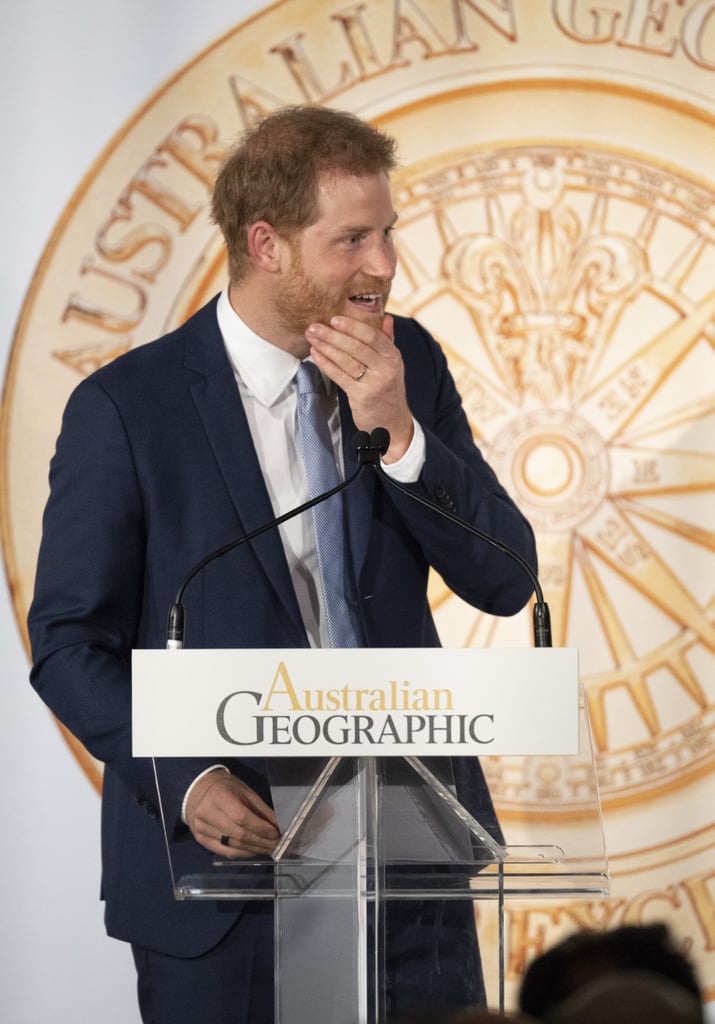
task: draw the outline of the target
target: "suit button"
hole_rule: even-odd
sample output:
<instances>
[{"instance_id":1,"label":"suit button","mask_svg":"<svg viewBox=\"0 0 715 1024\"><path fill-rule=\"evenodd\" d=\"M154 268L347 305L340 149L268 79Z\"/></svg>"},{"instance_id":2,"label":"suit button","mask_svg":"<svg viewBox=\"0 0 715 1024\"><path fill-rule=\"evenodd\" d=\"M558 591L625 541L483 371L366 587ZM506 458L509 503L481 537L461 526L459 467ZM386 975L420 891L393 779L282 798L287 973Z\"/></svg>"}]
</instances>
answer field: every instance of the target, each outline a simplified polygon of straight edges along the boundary
<instances>
[{"instance_id":1,"label":"suit button","mask_svg":"<svg viewBox=\"0 0 715 1024\"><path fill-rule=\"evenodd\" d=\"M449 493L441 486L435 486L433 493L438 504L444 509L451 512L454 512L456 507L454 501Z\"/></svg>"}]
</instances>

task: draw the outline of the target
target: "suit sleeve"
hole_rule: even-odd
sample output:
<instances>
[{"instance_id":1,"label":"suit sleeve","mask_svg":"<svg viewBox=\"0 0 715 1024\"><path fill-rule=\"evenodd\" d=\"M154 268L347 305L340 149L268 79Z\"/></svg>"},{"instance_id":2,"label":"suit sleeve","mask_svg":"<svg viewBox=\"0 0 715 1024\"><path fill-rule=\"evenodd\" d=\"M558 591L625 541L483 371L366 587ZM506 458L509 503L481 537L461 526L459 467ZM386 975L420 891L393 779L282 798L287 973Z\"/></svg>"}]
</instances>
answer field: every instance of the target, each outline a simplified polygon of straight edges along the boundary
<instances>
[{"instance_id":1,"label":"suit sleeve","mask_svg":"<svg viewBox=\"0 0 715 1024\"><path fill-rule=\"evenodd\" d=\"M83 381L68 402L50 471L50 494L44 514L34 596L28 620L33 662L30 680L41 697L56 716L96 759L111 767L140 803L154 801L156 791L151 760L131 757L131 653L138 640L143 601L147 523L132 453L119 411L110 396L94 380ZM193 767L187 767L187 779L197 773Z\"/></svg>"},{"instance_id":2,"label":"suit sleeve","mask_svg":"<svg viewBox=\"0 0 715 1024\"><path fill-rule=\"evenodd\" d=\"M403 349L409 403L424 431L426 444L425 463L418 481L407 488L434 503L448 509L480 530L514 549L536 570L537 561L534 535L530 525L503 487L475 444L461 401L441 348L422 327L413 321L414 333ZM515 560L431 511L393 490L390 494L406 527L421 546L426 561L437 571L452 590L471 605L491 614L511 615L523 608L533 591L526 571Z\"/></svg>"}]
</instances>

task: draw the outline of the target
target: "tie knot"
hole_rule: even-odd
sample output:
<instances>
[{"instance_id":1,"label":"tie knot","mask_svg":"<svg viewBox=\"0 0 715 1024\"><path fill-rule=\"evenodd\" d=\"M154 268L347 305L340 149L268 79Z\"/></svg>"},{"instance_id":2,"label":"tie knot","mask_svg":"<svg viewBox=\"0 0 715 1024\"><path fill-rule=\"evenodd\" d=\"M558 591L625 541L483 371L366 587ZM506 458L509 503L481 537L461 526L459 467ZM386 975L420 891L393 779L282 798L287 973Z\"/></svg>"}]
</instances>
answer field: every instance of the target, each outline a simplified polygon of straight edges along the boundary
<instances>
[{"instance_id":1,"label":"tie knot","mask_svg":"<svg viewBox=\"0 0 715 1024\"><path fill-rule=\"evenodd\" d=\"M317 366L313 363L307 360L300 363L296 372L295 377L298 395L323 395L325 391L321 374Z\"/></svg>"}]
</instances>

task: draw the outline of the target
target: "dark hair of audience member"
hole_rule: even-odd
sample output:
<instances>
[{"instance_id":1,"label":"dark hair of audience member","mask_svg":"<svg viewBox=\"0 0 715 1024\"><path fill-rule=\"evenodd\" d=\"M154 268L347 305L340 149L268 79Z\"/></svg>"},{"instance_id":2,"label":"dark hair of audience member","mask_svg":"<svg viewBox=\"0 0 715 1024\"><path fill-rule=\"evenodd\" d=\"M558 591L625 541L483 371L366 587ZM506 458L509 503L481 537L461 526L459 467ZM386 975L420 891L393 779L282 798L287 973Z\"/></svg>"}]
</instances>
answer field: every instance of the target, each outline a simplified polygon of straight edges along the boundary
<instances>
[{"instance_id":1,"label":"dark hair of audience member","mask_svg":"<svg viewBox=\"0 0 715 1024\"><path fill-rule=\"evenodd\" d=\"M527 968L519 991L519 1008L523 1013L539 1018L587 983L611 971L649 971L660 975L681 986L702 1001L702 994L694 966L686 954L675 943L667 926L661 923L647 925L633 925L605 931L584 931L573 934L535 958Z\"/></svg>"}]
</instances>

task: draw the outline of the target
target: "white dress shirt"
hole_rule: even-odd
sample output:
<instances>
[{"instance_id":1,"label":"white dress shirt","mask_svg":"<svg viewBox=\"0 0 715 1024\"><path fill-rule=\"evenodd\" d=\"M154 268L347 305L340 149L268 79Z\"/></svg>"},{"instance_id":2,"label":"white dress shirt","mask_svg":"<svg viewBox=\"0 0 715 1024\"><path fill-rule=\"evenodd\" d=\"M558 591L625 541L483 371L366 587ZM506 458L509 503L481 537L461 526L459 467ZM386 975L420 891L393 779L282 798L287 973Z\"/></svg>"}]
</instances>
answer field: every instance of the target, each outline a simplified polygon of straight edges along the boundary
<instances>
[{"instance_id":1,"label":"white dress shirt","mask_svg":"<svg viewBox=\"0 0 715 1024\"><path fill-rule=\"evenodd\" d=\"M217 311L218 323L235 376L258 458L275 515L279 516L305 502L308 496L304 467L295 436L295 421L297 394L293 379L300 361L296 357L261 338L244 323L232 308L226 288L219 297ZM329 646L325 624L321 609L322 598L312 517L306 513L290 520L279 527L280 534L303 621L312 647ZM403 483L416 481L424 462L425 445L423 433L417 422L410 447L401 459L383 467L394 478ZM333 398L334 408L329 425L340 476L344 478L340 424L336 386L324 376L327 393Z\"/></svg>"},{"instance_id":2,"label":"white dress shirt","mask_svg":"<svg viewBox=\"0 0 715 1024\"><path fill-rule=\"evenodd\" d=\"M297 396L294 378L300 360L257 335L240 318L231 306L226 287L219 297L217 309L218 323L234 373L275 517L303 504L309 496L301 454L296 444L295 423ZM322 597L312 516L306 512L278 526L301 614L311 647L329 647L325 618L322 612ZM393 478L403 483L416 481L424 463L425 443L423 431L414 420L414 434L410 446L401 459L383 467ZM336 386L323 375L328 395L333 397L334 407L329 426L340 476L344 478L340 425ZM194 785L206 774L217 769L229 770L224 766L216 763L194 778L184 797L180 814L184 823L188 798Z\"/></svg>"}]
</instances>

